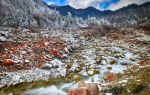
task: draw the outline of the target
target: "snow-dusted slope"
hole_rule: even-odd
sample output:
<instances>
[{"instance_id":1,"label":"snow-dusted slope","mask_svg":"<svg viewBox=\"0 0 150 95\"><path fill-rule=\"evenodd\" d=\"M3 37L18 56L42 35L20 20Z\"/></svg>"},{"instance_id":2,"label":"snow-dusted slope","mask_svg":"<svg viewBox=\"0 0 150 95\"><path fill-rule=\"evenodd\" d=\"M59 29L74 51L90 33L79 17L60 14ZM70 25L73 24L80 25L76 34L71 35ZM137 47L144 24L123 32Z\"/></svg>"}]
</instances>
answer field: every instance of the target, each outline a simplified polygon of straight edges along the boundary
<instances>
[{"instance_id":1,"label":"snow-dusted slope","mask_svg":"<svg viewBox=\"0 0 150 95\"><path fill-rule=\"evenodd\" d=\"M42 1L43 0L0 0L0 26L11 26L15 27L19 26L23 27L34 26L40 25L38 26L46 26L51 23L52 23L51 19L50 18L52 14L55 14L53 10L49 9Z\"/></svg>"}]
</instances>

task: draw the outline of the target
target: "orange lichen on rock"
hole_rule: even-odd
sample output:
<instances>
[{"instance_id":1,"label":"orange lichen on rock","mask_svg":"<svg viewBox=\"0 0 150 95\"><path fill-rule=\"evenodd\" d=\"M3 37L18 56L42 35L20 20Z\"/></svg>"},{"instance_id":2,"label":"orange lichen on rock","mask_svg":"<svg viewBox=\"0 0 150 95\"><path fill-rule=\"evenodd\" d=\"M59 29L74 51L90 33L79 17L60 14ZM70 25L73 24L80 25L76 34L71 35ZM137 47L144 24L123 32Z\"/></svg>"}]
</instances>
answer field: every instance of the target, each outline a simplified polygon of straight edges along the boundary
<instances>
[{"instance_id":1,"label":"orange lichen on rock","mask_svg":"<svg viewBox=\"0 0 150 95\"><path fill-rule=\"evenodd\" d=\"M150 65L150 59L145 59L147 60L142 60L137 63L141 66L147 65Z\"/></svg>"},{"instance_id":2,"label":"orange lichen on rock","mask_svg":"<svg viewBox=\"0 0 150 95\"><path fill-rule=\"evenodd\" d=\"M115 77L116 76L112 73L110 73L106 75L106 80L109 81L113 81Z\"/></svg>"},{"instance_id":3,"label":"orange lichen on rock","mask_svg":"<svg viewBox=\"0 0 150 95\"><path fill-rule=\"evenodd\" d=\"M142 66L145 64L145 61L143 60L137 63Z\"/></svg>"},{"instance_id":4,"label":"orange lichen on rock","mask_svg":"<svg viewBox=\"0 0 150 95\"><path fill-rule=\"evenodd\" d=\"M8 66L16 64L15 62L10 59L5 59L3 62L4 67L5 66Z\"/></svg>"},{"instance_id":5,"label":"orange lichen on rock","mask_svg":"<svg viewBox=\"0 0 150 95\"><path fill-rule=\"evenodd\" d=\"M51 55L54 57L58 57L59 56L59 52L54 48L52 48L51 51Z\"/></svg>"},{"instance_id":6,"label":"orange lichen on rock","mask_svg":"<svg viewBox=\"0 0 150 95\"><path fill-rule=\"evenodd\" d=\"M66 45L64 41L58 37L50 37L46 38L38 37L32 41L24 40L24 41L20 39L20 41L16 42L7 42L4 44L1 45L4 47L0 47L0 54L4 56L1 56L0 59L2 62L1 61L2 70L6 70L4 69L11 67L10 70L13 66L14 68L18 66L18 69L17 68L14 70L28 69L32 68L33 67L41 67L37 65L39 64L43 64L47 62L47 63L51 61L52 59L57 57L58 58L64 58L65 53L65 49ZM29 60L31 62L24 62L25 60ZM21 64L18 64L18 63L19 60ZM16 63L12 60L15 60L17 63ZM6 68L3 67L4 65Z\"/></svg>"}]
</instances>

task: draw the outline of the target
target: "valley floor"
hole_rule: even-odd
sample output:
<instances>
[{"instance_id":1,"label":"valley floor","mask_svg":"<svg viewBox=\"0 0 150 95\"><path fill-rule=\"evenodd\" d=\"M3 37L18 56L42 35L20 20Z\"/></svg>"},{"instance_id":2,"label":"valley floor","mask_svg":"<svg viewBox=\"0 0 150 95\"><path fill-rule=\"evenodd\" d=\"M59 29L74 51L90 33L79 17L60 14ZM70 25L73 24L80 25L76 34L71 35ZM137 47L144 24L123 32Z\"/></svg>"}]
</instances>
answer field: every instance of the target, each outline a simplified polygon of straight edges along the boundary
<instances>
[{"instance_id":1,"label":"valley floor","mask_svg":"<svg viewBox=\"0 0 150 95\"><path fill-rule=\"evenodd\" d=\"M62 30L31 29L27 29L17 28L19 29L5 27L1 27L0 30L1 35L0 38L1 39L0 46L0 92L1 95L14 95L18 94L31 95L67 95L65 94L72 95L69 91L72 89L82 88L79 86L81 82L87 83L89 85L96 84L99 89L98 92L99 95L119 95L147 95L150 91L150 76L149 72L150 60L150 36L149 32L141 29L125 28L120 29L113 32L109 32L103 37L96 36L91 33L89 29L80 29L72 30L74 29ZM92 93L95 89L90 90L90 95L95 95L96 91Z\"/></svg>"}]
</instances>

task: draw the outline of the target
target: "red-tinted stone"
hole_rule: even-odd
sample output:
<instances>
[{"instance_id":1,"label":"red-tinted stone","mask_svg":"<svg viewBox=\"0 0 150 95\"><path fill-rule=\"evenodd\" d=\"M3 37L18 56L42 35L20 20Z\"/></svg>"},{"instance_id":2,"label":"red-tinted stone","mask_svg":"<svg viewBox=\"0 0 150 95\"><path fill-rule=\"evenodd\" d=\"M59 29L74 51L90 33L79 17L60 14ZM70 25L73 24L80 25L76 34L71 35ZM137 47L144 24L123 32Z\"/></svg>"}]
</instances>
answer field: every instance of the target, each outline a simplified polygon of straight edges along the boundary
<instances>
[{"instance_id":1,"label":"red-tinted stone","mask_svg":"<svg viewBox=\"0 0 150 95\"><path fill-rule=\"evenodd\" d=\"M10 59L6 59L3 61L3 65L6 66L14 65L16 63L14 62Z\"/></svg>"},{"instance_id":2,"label":"red-tinted stone","mask_svg":"<svg viewBox=\"0 0 150 95\"><path fill-rule=\"evenodd\" d=\"M58 51L54 48L51 49L51 55L52 53L53 57L58 57L59 55Z\"/></svg>"},{"instance_id":3,"label":"red-tinted stone","mask_svg":"<svg viewBox=\"0 0 150 95\"><path fill-rule=\"evenodd\" d=\"M87 88L76 88L78 89L70 90L69 90L67 95L91 95Z\"/></svg>"},{"instance_id":4,"label":"red-tinted stone","mask_svg":"<svg viewBox=\"0 0 150 95\"><path fill-rule=\"evenodd\" d=\"M113 81L114 79L114 75L111 73L110 73L106 75L106 79L109 81Z\"/></svg>"},{"instance_id":5,"label":"red-tinted stone","mask_svg":"<svg viewBox=\"0 0 150 95\"><path fill-rule=\"evenodd\" d=\"M83 87L88 89L88 90L90 94L91 95L97 95L99 90L99 89L96 83L85 83L82 81L78 83L78 87L81 88Z\"/></svg>"}]
</instances>

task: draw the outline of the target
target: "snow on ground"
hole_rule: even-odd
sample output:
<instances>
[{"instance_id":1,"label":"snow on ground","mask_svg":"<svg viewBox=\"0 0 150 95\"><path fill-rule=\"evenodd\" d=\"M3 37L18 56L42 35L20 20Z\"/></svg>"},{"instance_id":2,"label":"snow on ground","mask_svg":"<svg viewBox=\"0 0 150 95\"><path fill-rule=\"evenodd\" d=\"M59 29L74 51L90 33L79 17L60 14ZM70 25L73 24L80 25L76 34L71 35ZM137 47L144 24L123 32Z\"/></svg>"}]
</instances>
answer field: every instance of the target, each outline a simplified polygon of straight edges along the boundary
<instances>
[{"instance_id":1,"label":"snow on ground","mask_svg":"<svg viewBox=\"0 0 150 95\"><path fill-rule=\"evenodd\" d=\"M86 62L84 63L90 64L94 64L95 62L96 55L94 55L95 53L95 49L93 48L89 48L91 49L85 49L82 53L82 57L86 59Z\"/></svg>"},{"instance_id":2,"label":"snow on ground","mask_svg":"<svg viewBox=\"0 0 150 95\"><path fill-rule=\"evenodd\" d=\"M46 70L36 68L29 70L14 72L10 72L6 73L7 75L2 78L4 79L1 79L0 86L1 87L8 85L7 86L14 84L12 85L14 85L18 83L25 82L30 82L42 80L47 80L51 77L56 77L54 78L60 77L64 77L66 74L66 68L62 66L56 69Z\"/></svg>"}]
</instances>

